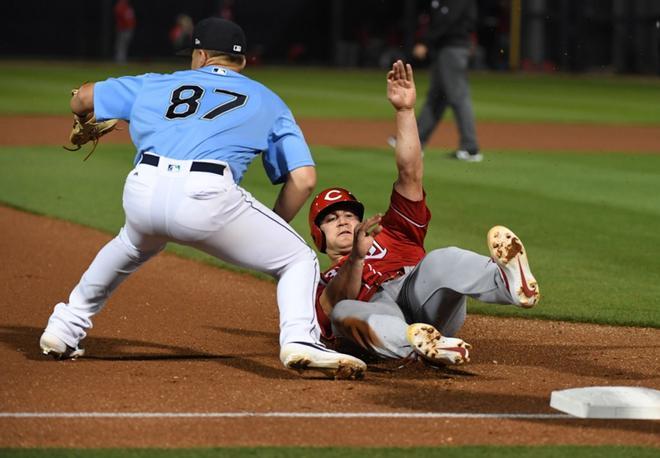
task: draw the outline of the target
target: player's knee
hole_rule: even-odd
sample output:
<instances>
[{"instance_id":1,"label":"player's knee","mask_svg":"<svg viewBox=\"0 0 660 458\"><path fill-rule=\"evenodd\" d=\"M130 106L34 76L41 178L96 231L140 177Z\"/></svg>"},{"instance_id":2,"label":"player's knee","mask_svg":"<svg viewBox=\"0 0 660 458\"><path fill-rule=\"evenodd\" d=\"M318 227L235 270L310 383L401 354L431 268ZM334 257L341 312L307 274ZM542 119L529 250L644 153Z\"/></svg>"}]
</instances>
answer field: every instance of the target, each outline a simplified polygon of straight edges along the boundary
<instances>
[{"instance_id":1,"label":"player's knee","mask_svg":"<svg viewBox=\"0 0 660 458\"><path fill-rule=\"evenodd\" d=\"M122 228L118 236L114 240L121 250L134 262L139 263L143 263L160 250L160 248L149 251L138 248L130 239L126 230Z\"/></svg>"},{"instance_id":2,"label":"player's knee","mask_svg":"<svg viewBox=\"0 0 660 458\"><path fill-rule=\"evenodd\" d=\"M450 262L459 258L462 256L465 250L454 246L450 246L452 247L447 247L433 250L428 253L426 257L430 260L435 263L445 263Z\"/></svg>"},{"instance_id":3,"label":"player's knee","mask_svg":"<svg viewBox=\"0 0 660 458\"><path fill-rule=\"evenodd\" d=\"M333 308L330 314L330 318L333 323L341 323L347 318L352 316L353 309L351 300L342 300L337 303Z\"/></svg>"},{"instance_id":4,"label":"player's knee","mask_svg":"<svg viewBox=\"0 0 660 458\"><path fill-rule=\"evenodd\" d=\"M429 252L424 259L420 267L432 275L442 277L447 273L454 270L466 251L457 247L445 247L447 248L436 249Z\"/></svg>"},{"instance_id":5,"label":"player's knee","mask_svg":"<svg viewBox=\"0 0 660 458\"><path fill-rule=\"evenodd\" d=\"M280 256L276 261L268 266L264 267L261 271L270 275L279 280L285 275L293 275L294 277L307 279L311 276L315 276L318 281L319 268L318 259L314 251L308 246L301 244L301 247L291 251L284 256Z\"/></svg>"},{"instance_id":6,"label":"player's knee","mask_svg":"<svg viewBox=\"0 0 660 458\"><path fill-rule=\"evenodd\" d=\"M301 245L301 246L293 252L290 261L290 265L303 263L304 264L314 264L318 265L318 258L316 254L310 247L305 245Z\"/></svg>"}]
</instances>

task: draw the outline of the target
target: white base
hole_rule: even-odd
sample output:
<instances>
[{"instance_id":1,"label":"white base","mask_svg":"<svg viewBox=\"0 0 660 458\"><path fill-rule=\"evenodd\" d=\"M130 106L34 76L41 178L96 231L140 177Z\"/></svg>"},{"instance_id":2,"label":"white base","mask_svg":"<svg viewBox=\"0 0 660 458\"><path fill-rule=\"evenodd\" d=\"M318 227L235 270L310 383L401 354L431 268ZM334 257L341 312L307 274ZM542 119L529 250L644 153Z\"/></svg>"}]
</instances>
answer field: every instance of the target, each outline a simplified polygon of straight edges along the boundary
<instances>
[{"instance_id":1,"label":"white base","mask_svg":"<svg viewBox=\"0 0 660 458\"><path fill-rule=\"evenodd\" d=\"M623 419L645 419L656 420L660 419L660 391L648 388L619 386L621 387L595 387L575 388L551 392L550 407L580 418Z\"/></svg>"}]
</instances>

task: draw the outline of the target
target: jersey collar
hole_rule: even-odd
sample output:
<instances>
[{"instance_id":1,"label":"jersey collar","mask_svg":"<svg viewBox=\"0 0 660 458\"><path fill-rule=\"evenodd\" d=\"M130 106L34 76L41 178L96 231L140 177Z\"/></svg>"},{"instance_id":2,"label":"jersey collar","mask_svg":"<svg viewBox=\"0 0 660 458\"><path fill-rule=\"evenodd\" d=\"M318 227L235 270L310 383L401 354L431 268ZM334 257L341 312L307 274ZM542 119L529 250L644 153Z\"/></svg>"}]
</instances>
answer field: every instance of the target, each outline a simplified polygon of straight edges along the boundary
<instances>
[{"instance_id":1,"label":"jersey collar","mask_svg":"<svg viewBox=\"0 0 660 458\"><path fill-rule=\"evenodd\" d=\"M244 77L245 76L240 73L218 65L210 65L208 66L202 67L196 70L211 74L216 74L222 76L226 76L230 75L233 76Z\"/></svg>"}]
</instances>

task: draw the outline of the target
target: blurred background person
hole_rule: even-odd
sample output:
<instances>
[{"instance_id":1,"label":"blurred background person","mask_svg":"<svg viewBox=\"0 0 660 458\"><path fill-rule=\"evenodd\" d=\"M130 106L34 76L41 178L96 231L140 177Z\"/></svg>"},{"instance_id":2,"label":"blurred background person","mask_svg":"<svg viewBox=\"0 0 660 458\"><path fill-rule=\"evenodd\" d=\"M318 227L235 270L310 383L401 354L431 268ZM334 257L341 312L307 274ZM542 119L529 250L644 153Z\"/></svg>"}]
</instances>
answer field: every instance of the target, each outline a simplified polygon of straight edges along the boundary
<instances>
[{"instance_id":1,"label":"blurred background person","mask_svg":"<svg viewBox=\"0 0 660 458\"><path fill-rule=\"evenodd\" d=\"M132 40L136 24L135 12L129 0L118 0L114 7L114 13L116 33L115 48L115 61L119 63L123 63L127 61L129 47Z\"/></svg>"},{"instance_id":2,"label":"blurred background person","mask_svg":"<svg viewBox=\"0 0 660 458\"><path fill-rule=\"evenodd\" d=\"M477 6L475 0L432 0L430 4L430 21L421 41L414 46L413 55L416 59L423 60L430 57L430 83L426 101L417 119L421 145L425 146L448 106L452 109L460 138L459 148L454 154L457 159L472 162L482 161L483 157L479 151L474 116L468 82L468 64L474 44L474 35L477 19Z\"/></svg>"},{"instance_id":3,"label":"blurred background person","mask_svg":"<svg viewBox=\"0 0 660 458\"><path fill-rule=\"evenodd\" d=\"M234 0L221 0L220 2L221 4L218 10L218 16L224 19L232 21L234 20Z\"/></svg>"},{"instance_id":4,"label":"blurred background person","mask_svg":"<svg viewBox=\"0 0 660 458\"><path fill-rule=\"evenodd\" d=\"M170 40L175 51L178 51L186 47L192 40L192 36L194 25L192 18L186 14L177 14L175 25L170 29L169 36Z\"/></svg>"}]
</instances>

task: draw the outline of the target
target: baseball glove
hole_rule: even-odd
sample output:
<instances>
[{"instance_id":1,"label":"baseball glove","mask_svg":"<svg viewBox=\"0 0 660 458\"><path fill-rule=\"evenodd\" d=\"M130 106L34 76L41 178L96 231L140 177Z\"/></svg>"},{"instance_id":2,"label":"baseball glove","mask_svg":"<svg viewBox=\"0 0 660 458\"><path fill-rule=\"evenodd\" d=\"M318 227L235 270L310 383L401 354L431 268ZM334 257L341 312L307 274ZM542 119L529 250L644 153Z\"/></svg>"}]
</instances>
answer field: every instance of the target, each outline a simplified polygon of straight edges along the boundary
<instances>
[{"instance_id":1,"label":"baseball glove","mask_svg":"<svg viewBox=\"0 0 660 458\"><path fill-rule=\"evenodd\" d=\"M86 119L74 113L73 125L69 139L72 147L62 146L69 151L76 151L89 142L93 142L92 150L88 153L84 160L88 159L94 151L101 137L116 129L118 121L117 119L108 120L101 122L97 122L94 115ZM72 91L72 96L77 93L77 88Z\"/></svg>"}]
</instances>

